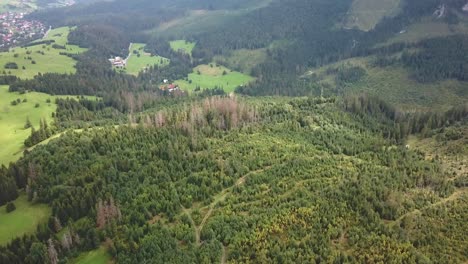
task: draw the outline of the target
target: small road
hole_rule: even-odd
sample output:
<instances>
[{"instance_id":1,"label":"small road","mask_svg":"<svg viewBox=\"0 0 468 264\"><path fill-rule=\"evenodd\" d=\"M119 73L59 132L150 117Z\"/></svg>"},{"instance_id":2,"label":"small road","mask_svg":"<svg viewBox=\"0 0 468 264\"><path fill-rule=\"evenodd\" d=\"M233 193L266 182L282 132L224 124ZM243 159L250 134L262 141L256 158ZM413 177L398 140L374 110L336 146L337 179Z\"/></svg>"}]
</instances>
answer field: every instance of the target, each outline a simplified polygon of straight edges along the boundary
<instances>
[{"instance_id":1,"label":"small road","mask_svg":"<svg viewBox=\"0 0 468 264\"><path fill-rule=\"evenodd\" d=\"M47 38L48 35L52 29L51 25L49 28L45 33L42 39L43 39L43 40Z\"/></svg>"},{"instance_id":2,"label":"small road","mask_svg":"<svg viewBox=\"0 0 468 264\"><path fill-rule=\"evenodd\" d=\"M126 57L124 61L125 61L125 63L126 65L131 56L132 55L131 48L133 44L134 43L130 43L129 46L128 50L129 50L128 56Z\"/></svg>"}]
</instances>

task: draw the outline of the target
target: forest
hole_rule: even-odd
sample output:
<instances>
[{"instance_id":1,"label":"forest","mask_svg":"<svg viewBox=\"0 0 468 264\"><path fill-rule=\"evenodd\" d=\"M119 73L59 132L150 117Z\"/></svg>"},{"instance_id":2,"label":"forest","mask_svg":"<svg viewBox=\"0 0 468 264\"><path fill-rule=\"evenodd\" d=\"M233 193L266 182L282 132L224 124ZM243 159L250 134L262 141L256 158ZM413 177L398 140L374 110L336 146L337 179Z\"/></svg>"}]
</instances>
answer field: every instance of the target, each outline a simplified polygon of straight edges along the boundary
<instances>
[{"instance_id":1,"label":"forest","mask_svg":"<svg viewBox=\"0 0 468 264\"><path fill-rule=\"evenodd\" d=\"M135 115L136 124L66 133L59 139L39 147L16 163L2 169L2 199L8 201L17 197L16 188L25 188L29 200L52 205L52 217L34 235L16 239L0 250L1 263L47 263L53 257L65 261L83 250L95 249L103 242L118 263L153 262L185 262L210 263L217 262L223 257L230 262L359 262L418 263L422 262L453 263L466 260L466 241L457 229L446 229L437 241L437 248L427 246L431 237L441 232L439 224L428 225L424 236L410 236L419 229L412 215L415 210L423 211L427 219L444 217L450 226L462 228L466 214L466 197L440 211L434 204L458 193L452 175L444 174L439 159L426 160L421 152L405 149L395 131L401 126L394 121L400 118L414 128L427 121L407 121L390 106L375 98L363 96L346 100L303 98L242 99L215 97L180 103L180 107ZM59 120L82 116L82 108L99 112L105 107L100 103L72 102L60 101ZM426 129L433 131L449 126L466 124L467 109L448 111L438 124Z\"/></svg>"},{"instance_id":2,"label":"forest","mask_svg":"<svg viewBox=\"0 0 468 264\"><path fill-rule=\"evenodd\" d=\"M26 94L32 91L53 95L68 95L44 102L55 111L33 126L28 117L24 129L32 133L21 143L23 156L16 161L0 166L0 206L5 206L4 216L15 212L20 198L32 206L43 205L50 211L36 229L0 245L0 263L72 263L85 252L104 251L114 263L463 263L468 260L467 224L468 214L468 104L451 105L448 109L421 110L415 106L401 108L366 92L347 92L349 86L361 84L372 72L370 66L383 70L394 67L406 72L413 84L467 82L467 37L459 34L380 45L411 25L429 18L442 2L449 8L462 8L464 0L402 0L400 14L384 19L368 32L339 26L354 1L304 0L242 1L186 0L86 1L86 4L57 9L44 9L27 15L54 27L73 26L67 42L88 49L83 54L64 54L76 60L76 74L42 73L28 80L5 74L0 77L0 83L12 93ZM189 74L196 74L196 66L204 65L211 70L219 65L226 66L225 75L231 68L226 60L215 60L246 51L265 55L246 72L253 80L228 94L219 86L197 88L196 92L168 92L160 88L161 84L189 80ZM149 65L135 77L112 67L107 59L116 56L127 57L130 43L145 43L144 53L168 58L168 65ZM236 18L216 21L214 26L176 34L158 31L160 26L200 13L207 16L224 12ZM324 85L315 73L321 69L337 85L324 94ZM194 44L193 52L171 48L171 41L182 40ZM442 21L453 26L460 22L456 13L450 11ZM353 59L358 63L338 63Z\"/></svg>"}]
</instances>

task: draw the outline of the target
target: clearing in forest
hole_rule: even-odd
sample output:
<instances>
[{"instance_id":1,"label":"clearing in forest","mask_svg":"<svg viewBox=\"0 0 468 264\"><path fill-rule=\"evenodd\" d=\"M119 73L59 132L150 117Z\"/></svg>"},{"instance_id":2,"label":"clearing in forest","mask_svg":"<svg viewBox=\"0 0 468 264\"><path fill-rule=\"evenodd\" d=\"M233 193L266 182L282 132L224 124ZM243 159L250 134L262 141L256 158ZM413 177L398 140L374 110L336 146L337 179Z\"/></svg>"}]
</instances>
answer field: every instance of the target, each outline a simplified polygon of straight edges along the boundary
<instances>
[{"instance_id":1,"label":"clearing in forest","mask_svg":"<svg viewBox=\"0 0 468 264\"><path fill-rule=\"evenodd\" d=\"M15 12L28 12L37 9L37 5L36 0L4 0L0 1L0 12L8 12L6 11Z\"/></svg>"},{"instance_id":2,"label":"clearing in forest","mask_svg":"<svg viewBox=\"0 0 468 264\"><path fill-rule=\"evenodd\" d=\"M27 197L23 194L13 202L17 208L12 212L6 213L5 205L0 207L0 245L5 245L13 239L21 236L25 234L33 233L36 231L37 225L46 221L51 214L51 210L47 205L41 204L32 204L27 201Z\"/></svg>"},{"instance_id":3,"label":"clearing in forest","mask_svg":"<svg viewBox=\"0 0 468 264\"><path fill-rule=\"evenodd\" d=\"M173 50L177 52L182 52L191 55L196 43L192 42L189 42L185 40L176 40L170 42L170 45Z\"/></svg>"},{"instance_id":4,"label":"clearing in forest","mask_svg":"<svg viewBox=\"0 0 468 264\"><path fill-rule=\"evenodd\" d=\"M77 258L71 261L71 263L78 264L106 264L111 262L111 257L104 247L103 247L98 248L98 249L80 254Z\"/></svg>"},{"instance_id":5,"label":"clearing in forest","mask_svg":"<svg viewBox=\"0 0 468 264\"><path fill-rule=\"evenodd\" d=\"M332 93L336 86L347 94L356 94L367 93L386 99L386 101L403 109L413 109L427 110L438 109L443 111L447 110L453 106L462 104L468 100L468 94L464 92L465 83L454 79L445 80L429 83L421 83L413 79L410 71L406 68L399 65L384 67L378 67L373 64L374 57L366 57L362 58L353 58L310 70L305 76L310 76L315 75L324 86L324 94ZM328 69L339 68L349 68L355 66L362 67L366 72L365 76L357 82L339 86L336 80L337 74L327 72Z\"/></svg>"},{"instance_id":6,"label":"clearing in forest","mask_svg":"<svg viewBox=\"0 0 468 264\"><path fill-rule=\"evenodd\" d=\"M442 20L437 20L432 17L424 17L424 18L406 28L400 33L391 38L386 42L382 45L387 44L385 45L401 42L408 42L415 43L427 39L462 34L468 34L468 23L464 22L459 23L454 25L451 25Z\"/></svg>"},{"instance_id":7,"label":"clearing in forest","mask_svg":"<svg viewBox=\"0 0 468 264\"><path fill-rule=\"evenodd\" d=\"M200 65L194 68L193 73L189 74L186 80L179 80L174 83L178 84L183 90L192 91L196 91L198 86L201 90L206 89L211 89L216 87L221 88L227 93L232 92L239 86L245 85L254 80L254 78L248 75L239 72L233 71L223 66L212 63L208 65Z\"/></svg>"},{"instance_id":8,"label":"clearing in forest","mask_svg":"<svg viewBox=\"0 0 468 264\"><path fill-rule=\"evenodd\" d=\"M401 0L381 0L377 1L373 0L354 0L349 12L348 12L344 27L349 28L357 28L361 30L368 31L374 28L383 18L387 17L391 17L397 15L400 10L400 4Z\"/></svg>"},{"instance_id":9,"label":"clearing in forest","mask_svg":"<svg viewBox=\"0 0 468 264\"><path fill-rule=\"evenodd\" d=\"M3 131L0 135L0 164L6 165L10 162L15 161L21 156L24 148L24 141L31 133L31 129L25 129L26 120L29 119L33 127L39 128L40 120L45 119L49 124L52 120L52 113L56 111L55 99L59 97L64 98L68 96L52 96L44 93L32 92L21 94L17 92L12 93L8 92L8 86L0 86L0 131ZM96 97L86 97L91 99Z\"/></svg>"},{"instance_id":10,"label":"clearing in forest","mask_svg":"<svg viewBox=\"0 0 468 264\"><path fill-rule=\"evenodd\" d=\"M170 63L169 59L156 55L150 54L144 51L146 44L140 43L132 43L129 50L129 57L128 55L126 66L123 71L127 73L135 76L146 68L154 65L161 66L165 66Z\"/></svg>"},{"instance_id":11,"label":"clearing in forest","mask_svg":"<svg viewBox=\"0 0 468 264\"><path fill-rule=\"evenodd\" d=\"M73 28L63 27L55 29L49 31L46 38L32 42L29 47L18 47L10 48L9 51L0 53L0 75L13 75L23 79L31 79L39 73L76 73L75 67L76 61L66 54L79 54L85 52L86 48L81 48L75 45L67 45L68 34ZM50 41L51 43L45 44L40 41Z\"/></svg>"}]
</instances>

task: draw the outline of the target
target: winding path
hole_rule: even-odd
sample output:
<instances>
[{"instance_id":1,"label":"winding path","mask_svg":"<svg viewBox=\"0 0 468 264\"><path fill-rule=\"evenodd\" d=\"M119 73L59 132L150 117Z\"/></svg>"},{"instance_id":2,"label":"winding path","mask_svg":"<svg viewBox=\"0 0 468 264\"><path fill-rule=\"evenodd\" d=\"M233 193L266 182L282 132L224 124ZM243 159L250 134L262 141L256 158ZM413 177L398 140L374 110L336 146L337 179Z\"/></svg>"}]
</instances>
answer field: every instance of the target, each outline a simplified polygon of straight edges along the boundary
<instances>
[{"instance_id":1,"label":"winding path","mask_svg":"<svg viewBox=\"0 0 468 264\"><path fill-rule=\"evenodd\" d=\"M448 202L453 201L459 198L463 195L467 193L468 189L468 188L463 188L457 190L453 193L450 196L430 205L424 207L420 209L416 209L405 214L404 214L392 222L390 223L394 225L401 222L406 216L413 215L420 213L425 210L444 204Z\"/></svg>"},{"instance_id":2,"label":"winding path","mask_svg":"<svg viewBox=\"0 0 468 264\"><path fill-rule=\"evenodd\" d=\"M260 173L272 167L273 166L267 166L267 167L254 171L249 172L237 180L235 184L229 187L224 189L217 195L215 197L212 203L210 203L208 212L205 215L199 226L197 226L191 215L191 209L187 209L182 205L180 205L184 213L188 216L191 223L194 229L196 241L196 243L199 247L202 243L200 237L201 232L208 220L211 216L213 212L215 207L220 201L224 200L232 189L245 183L245 179L249 176L253 174ZM223 247L223 258L221 263L225 263L226 254L224 245Z\"/></svg>"}]
</instances>

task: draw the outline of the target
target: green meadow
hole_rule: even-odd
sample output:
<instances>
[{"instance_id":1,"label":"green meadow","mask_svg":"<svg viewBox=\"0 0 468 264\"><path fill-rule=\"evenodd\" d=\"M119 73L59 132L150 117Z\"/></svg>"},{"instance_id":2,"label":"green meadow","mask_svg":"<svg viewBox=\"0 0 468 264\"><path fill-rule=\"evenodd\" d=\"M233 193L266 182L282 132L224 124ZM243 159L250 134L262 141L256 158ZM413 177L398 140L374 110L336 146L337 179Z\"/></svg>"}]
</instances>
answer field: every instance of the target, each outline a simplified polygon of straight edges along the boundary
<instances>
[{"instance_id":1,"label":"green meadow","mask_svg":"<svg viewBox=\"0 0 468 264\"><path fill-rule=\"evenodd\" d=\"M0 86L0 131L3 131L0 135L0 163L6 165L10 162L14 161L21 157L24 149L24 141L31 133L30 129L23 129L28 117L34 127L38 128L41 119L45 119L49 124L52 120L52 113L56 111L55 99L59 97L63 98L68 96L53 96L43 93L32 92L21 94L16 92L12 93L8 92L8 86ZM11 102L19 99L21 103L13 106ZM49 98L51 103L46 103ZM86 97L92 99L96 97ZM38 108L35 104L39 104Z\"/></svg>"},{"instance_id":2,"label":"green meadow","mask_svg":"<svg viewBox=\"0 0 468 264\"><path fill-rule=\"evenodd\" d=\"M54 40L55 42L48 45L42 44L26 47L16 47L12 48L7 52L0 52L0 75L14 75L23 79L31 79L39 73L45 73L49 72L58 73L75 73L76 71L75 67L76 61L68 56L59 54L61 53L78 54L87 50L74 45L68 45L67 42L68 35L72 28L62 27L50 31L44 40ZM6 69L5 65L10 62L15 62L19 69ZM54 47L54 44L64 46L65 49Z\"/></svg>"},{"instance_id":3,"label":"green meadow","mask_svg":"<svg viewBox=\"0 0 468 264\"><path fill-rule=\"evenodd\" d=\"M223 88L225 92L229 93L234 91L238 86L245 85L255 79L248 75L239 72L233 71L223 66L212 64L208 65L200 65L194 68L193 73L189 74L187 80L179 80L174 83L178 84L183 90L190 91L194 91L198 86L202 89L212 88L217 87Z\"/></svg>"},{"instance_id":4,"label":"green meadow","mask_svg":"<svg viewBox=\"0 0 468 264\"><path fill-rule=\"evenodd\" d=\"M30 129L23 129L27 119L29 118L33 126L38 128L41 119L46 119L49 123L52 119L51 114L56 111L55 98L47 94L33 92L22 94L8 92L8 86L0 86L0 129L2 132L0 136L0 144L2 147L0 150L0 164L6 164L17 159L22 155L22 151L24 148L23 141L31 134ZM22 102L15 106L11 105L11 102L18 99ZM46 103L47 99L51 99L51 103ZM39 107L35 106L39 103Z\"/></svg>"},{"instance_id":5,"label":"green meadow","mask_svg":"<svg viewBox=\"0 0 468 264\"><path fill-rule=\"evenodd\" d=\"M76 259L72 260L71 263L76 264L103 264L110 263L111 261L111 257L104 247L99 247L101 248L92 251L83 253L79 255Z\"/></svg>"},{"instance_id":6,"label":"green meadow","mask_svg":"<svg viewBox=\"0 0 468 264\"><path fill-rule=\"evenodd\" d=\"M34 233L38 224L45 222L51 214L50 208L44 204L33 204L27 201L26 195L22 194L14 203L16 207L15 211L8 213L6 213L5 205L0 207L0 245L4 245L13 239L21 236L25 234Z\"/></svg>"},{"instance_id":7,"label":"green meadow","mask_svg":"<svg viewBox=\"0 0 468 264\"><path fill-rule=\"evenodd\" d=\"M163 66L168 65L170 61L166 58L148 53L144 51L146 44L140 43L132 43L129 51L131 56L128 58L127 65L122 71L135 76L146 68L154 65Z\"/></svg>"},{"instance_id":8,"label":"green meadow","mask_svg":"<svg viewBox=\"0 0 468 264\"><path fill-rule=\"evenodd\" d=\"M196 43L192 42L189 42L185 40L176 40L170 42L170 45L173 50L177 52L181 51L183 52L191 55Z\"/></svg>"}]
</instances>

